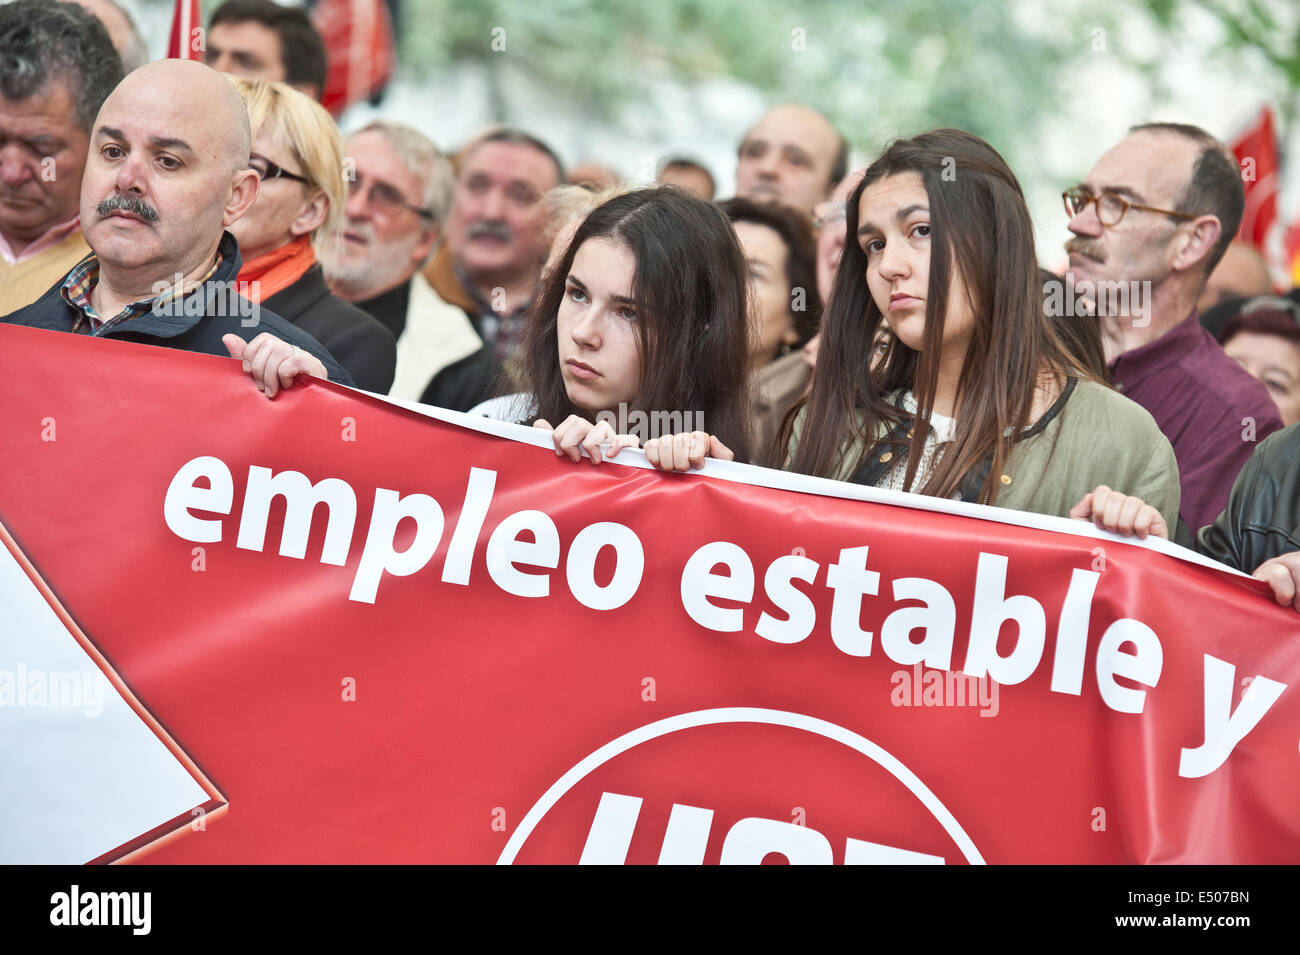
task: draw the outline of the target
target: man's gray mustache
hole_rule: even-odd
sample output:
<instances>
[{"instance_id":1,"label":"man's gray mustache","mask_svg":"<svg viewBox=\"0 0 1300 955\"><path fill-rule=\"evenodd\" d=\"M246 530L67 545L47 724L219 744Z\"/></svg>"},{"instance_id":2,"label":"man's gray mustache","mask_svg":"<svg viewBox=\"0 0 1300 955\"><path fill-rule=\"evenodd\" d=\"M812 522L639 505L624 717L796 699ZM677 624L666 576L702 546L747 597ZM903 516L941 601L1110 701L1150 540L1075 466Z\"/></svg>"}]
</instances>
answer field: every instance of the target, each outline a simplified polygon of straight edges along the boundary
<instances>
[{"instance_id":1,"label":"man's gray mustache","mask_svg":"<svg viewBox=\"0 0 1300 955\"><path fill-rule=\"evenodd\" d=\"M1074 240L1068 241L1065 245L1065 249L1067 253L1071 253L1078 254L1098 262L1103 262L1104 258L1095 247L1088 243Z\"/></svg>"},{"instance_id":2,"label":"man's gray mustache","mask_svg":"<svg viewBox=\"0 0 1300 955\"><path fill-rule=\"evenodd\" d=\"M159 215L153 207L143 200L136 197L114 194L99 203L96 208L97 215L102 218L111 215L116 212L125 212L135 216L145 222L151 223L157 221Z\"/></svg>"},{"instance_id":3,"label":"man's gray mustache","mask_svg":"<svg viewBox=\"0 0 1300 955\"><path fill-rule=\"evenodd\" d=\"M512 233L508 225L498 220L480 220L469 227L467 231L468 236L471 240L484 237L497 239L508 242L512 239Z\"/></svg>"}]
</instances>

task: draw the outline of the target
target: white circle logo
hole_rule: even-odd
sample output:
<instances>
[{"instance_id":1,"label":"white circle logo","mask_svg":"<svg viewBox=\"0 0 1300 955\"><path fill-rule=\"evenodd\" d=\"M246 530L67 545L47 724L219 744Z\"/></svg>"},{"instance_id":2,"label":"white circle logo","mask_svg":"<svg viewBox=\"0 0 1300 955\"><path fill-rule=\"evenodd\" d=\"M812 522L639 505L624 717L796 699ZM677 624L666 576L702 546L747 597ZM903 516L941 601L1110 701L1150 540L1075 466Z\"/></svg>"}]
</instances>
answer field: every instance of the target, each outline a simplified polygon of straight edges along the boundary
<instances>
[{"instance_id":1,"label":"white circle logo","mask_svg":"<svg viewBox=\"0 0 1300 955\"><path fill-rule=\"evenodd\" d=\"M540 823L567 793L601 767L639 745L690 729L736 724L761 724L798 730L838 744L871 760L905 788L941 828L969 864L984 864L984 859L969 836L935 794L895 756L865 737L828 721L793 712L763 708L729 707L688 712L660 720L622 735L588 755L560 777L530 809L503 848L497 864L512 864ZM791 862L831 862L831 842L819 831L803 824L748 816L734 823L721 846L721 862L758 862L768 853L782 854ZM603 792L580 861L584 863L624 862L642 801L639 797ZM713 818L713 810L674 803L659 857L660 862L702 862ZM847 863L944 862L942 857L848 837L843 856Z\"/></svg>"}]
</instances>

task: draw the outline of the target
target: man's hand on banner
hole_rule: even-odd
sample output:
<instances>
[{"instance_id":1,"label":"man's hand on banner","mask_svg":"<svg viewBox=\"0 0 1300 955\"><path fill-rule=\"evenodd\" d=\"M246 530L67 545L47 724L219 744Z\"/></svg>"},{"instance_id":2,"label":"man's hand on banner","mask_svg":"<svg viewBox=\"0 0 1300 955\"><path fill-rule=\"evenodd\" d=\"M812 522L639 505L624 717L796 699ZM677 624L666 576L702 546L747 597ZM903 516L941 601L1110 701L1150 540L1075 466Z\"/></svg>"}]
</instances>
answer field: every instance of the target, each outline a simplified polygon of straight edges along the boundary
<instances>
[{"instance_id":1,"label":"man's hand on banner","mask_svg":"<svg viewBox=\"0 0 1300 955\"><path fill-rule=\"evenodd\" d=\"M692 469L700 469L704 467L705 458L710 457L722 460L734 460L734 453L715 436L701 431L664 436L647 441L644 449L648 460L656 469L682 472Z\"/></svg>"},{"instance_id":2,"label":"man's hand on banner","mask_svg":"<svg viewBox=\"0 0 1300 955\"><path fill-rule=\"evenodd\" d=\"M1102 484L1083 497L1068 513L1071 518L1093 521L1097 527L1127 536L1135 535L1144 540L1149 534L1168 539L1169 533L1165 521L1158 510L1135 496L1127 496Z\"/></svg>"},{"instance_id":3,"label":"man's hand on banner","mask_svg":"<svg viewBox=\"0 0 1300 955\"><path fill-rule=\"evenodd\" d=\"M575 463L581 461L582 450L586 450L593 465L599 465L603 460L615 458L623 447L640 447L639 438L634 435L615 433L613 426L606 421L600 421L594 424L576 415L571 415L556 428L542 418L535 421L534 427L552 431L553 439L557 455L568 455ZM609 445L608 451L602 456L601 445Z\"/></svg>"},{"instance_id":4,"label":"man's hand on banner","mask_svg":"<svg viewBox=\"0 0 1300 955\"><path fill-rule=\"evenodd\" d=\"M1252 576L1268 583L1272 589L1275 601L1281 606L1291 605L1295 610L1300 611L1300 552L1290 552L1264 562L1255 570Z\"/></svg>"},{"instance_id":5,"label":"man's hand on banner","mask_svg":"<svg viewBox=\"0 0 1300 955\"><path fill-rule=\"evenodd\" d=\"M282 388L289 388L298 375L304 374L327 379L328 373L322 362L314 356L268 333L263 332L247 343L234 334L226 334L221 340L232 357L243 361L243 371L251 376L257 386L268 398L272 398Z\"/></svg>"}]
</instances>

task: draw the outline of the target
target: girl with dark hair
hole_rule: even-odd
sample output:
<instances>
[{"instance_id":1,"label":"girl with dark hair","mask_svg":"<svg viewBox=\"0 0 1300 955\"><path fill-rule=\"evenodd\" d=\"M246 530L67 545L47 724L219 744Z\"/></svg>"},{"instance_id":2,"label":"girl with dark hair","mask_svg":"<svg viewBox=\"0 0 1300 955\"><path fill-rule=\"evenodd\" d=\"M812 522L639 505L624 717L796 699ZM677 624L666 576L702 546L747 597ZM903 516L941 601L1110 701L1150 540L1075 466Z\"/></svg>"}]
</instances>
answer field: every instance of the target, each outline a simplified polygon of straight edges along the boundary
<instances>
[{"instance_id":1,"label":"girl with dark hair","mask_svg":"<svg viewBox=\"0 0 1300 955\"><path fill-rule=\"evenodd\" d=\"M800 211L778 202L761 202L739 197L717 203L732 223L745 256L752 284L756 327L750 337L752 414L755 462L778 467L784 459L784 448L776 448L774 443L785 415L806 390L812 368L800 349L818 332L821 310L816 283L816 243L810 218Z\"/></svg>"},{"instance_id":2,"label":"girl with dark hair","mask_svg":"<svg viewBox=\"0 0 1300 955\"><path fill-rule=\"evenodd\" d=\"M792 349L800 348L818 332L822 305L816 294L816 245L811 220L800 211L777 202L763 202L737 197L717 203L732 223L743 250L758 302L758 331L750 340L751 355L756 369Z\"/></svg>"},{"instance_id":3,"label":"girl with dark hair","mask_svg":"<svg viewBox=\"0 0 1300 955\"><path fill-rule=\"evenodd\" d=\"M1110 484L1146 498L1173 527L1178 511L1178 475L1172 448L1146 411L1099 382L1065 347L1044 314L1030 217L1018 182L1000 155L982 139L959 130L937 130L894 143L867 171L847 202L847 240L822 325L822 343L810 396L785 421L790 470L882 487L1069 517L1073 506L1099 485ZM893 337L882 356L874 355L877 331L886 320Z\"/></svg>"},{"instance_id":4,"label":"girl with dark hair","mask_svg":"<svg viewBox=\"0 0 1300 955\"><path fill-rule=\"evenodd\" d=\"M556 450L579 462L584 448L595 465L602 460L601 444L611 444L610 458L622 447L644 443L652 464L702 466L705 455L749 460L746 262L728 220L715 206L677 189L661 188L622 193L594 209L577 229L566 251L546 274L527 327L523 367L529 393L488 402L474 411L553 429Z\"/></svg>"}]
</instances>

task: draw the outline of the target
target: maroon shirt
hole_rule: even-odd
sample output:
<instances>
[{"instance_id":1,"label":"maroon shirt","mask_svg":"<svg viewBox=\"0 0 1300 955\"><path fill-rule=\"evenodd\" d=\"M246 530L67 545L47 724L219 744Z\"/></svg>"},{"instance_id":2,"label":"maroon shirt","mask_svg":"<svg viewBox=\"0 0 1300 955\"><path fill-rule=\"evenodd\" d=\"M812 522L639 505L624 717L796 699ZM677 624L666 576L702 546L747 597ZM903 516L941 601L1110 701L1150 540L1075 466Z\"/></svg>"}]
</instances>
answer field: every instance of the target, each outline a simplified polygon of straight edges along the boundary
<instances>
[{"instance_id":1,"label":"maroon shirt","mask_svg":"<svg viewBox=\"0 0 1300 955\"><path fill-rule=\"evenodd\" d=\"M1215 339L1199 323L1195 309L1188 318L1153 341L1120 355L1109 367L1116 388L1146 409L1171 443L1179 467L1181 490L1180 513L1192 532L1212 522L1225 507L1231 485L1259 441L1282 427L1280 415L1266 388L1226 355Z\"/></svg>"}]
</instances>

